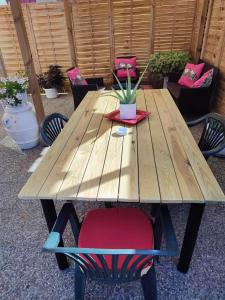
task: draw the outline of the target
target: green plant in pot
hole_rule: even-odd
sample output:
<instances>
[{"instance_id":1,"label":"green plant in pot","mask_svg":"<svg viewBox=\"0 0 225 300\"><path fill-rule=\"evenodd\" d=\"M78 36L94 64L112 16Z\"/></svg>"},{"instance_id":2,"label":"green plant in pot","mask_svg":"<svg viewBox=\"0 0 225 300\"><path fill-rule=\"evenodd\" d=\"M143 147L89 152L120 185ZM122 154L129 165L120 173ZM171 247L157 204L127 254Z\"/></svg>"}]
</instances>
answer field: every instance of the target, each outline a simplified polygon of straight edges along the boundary
<instances>
[{"instance_id":1,"label":"green plant in pot","mask_svg":"<svg viewBox=\"0 0 225 300\"><path fill-rule=\"evenodd\" d=\"M48 71L42 74L38 75L37 76L40 88L45 92L47 98L57 98L58 94L58 92L63 91L64 87L65 79L61 70L61 66L57 65L50 65Z\"/></svg>"},{"instance_id":2,"label":"green plant in pot","mask_svg":"<svg viewBox=\"0 0 225 300\"><path fill-rule=\"evenodd\" d=\"M120 119L124 120L127 119L136 119L136 98L138 90L138 88L145 73L148 67L148 64L145 69L141 75L138 81L132 90L132 88L131 77L130 77L128 69L127 70L127 76L126 87L125 89L113 71L113 74L119 86L120 90L120 91L113 89L114 93L115 94L111 95L113 97L119 100L120 104Z\"/></svg>"},{"instance_id":3,"label":"green plant in pot","mask_svg":"<svg viewBox=\"0 0 225 300\"><path fill-rule=\"evenodd\" d=\"M186 64L186 63L190 61L190 54L187 52L181 51L175 52L177 51L172 51L170 52L161 52L155 53L150 56L149 65L149 71L150 81L154 88L161 88L163 79L164 79L164 87L166 87L165 83L166 83L168 79L168 75L172 74L176 74L178 77L182 72Z\"/></svg>"}]
</instances>

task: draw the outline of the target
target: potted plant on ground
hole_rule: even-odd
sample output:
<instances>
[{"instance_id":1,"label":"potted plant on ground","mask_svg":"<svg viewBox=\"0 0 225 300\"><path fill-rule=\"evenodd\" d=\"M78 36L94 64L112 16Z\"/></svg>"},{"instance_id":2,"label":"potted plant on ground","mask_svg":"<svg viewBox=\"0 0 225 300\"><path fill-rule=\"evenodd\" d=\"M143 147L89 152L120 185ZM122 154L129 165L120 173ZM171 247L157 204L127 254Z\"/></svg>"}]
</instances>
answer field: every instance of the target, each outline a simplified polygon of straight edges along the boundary
<instances>
[{"instance_id":1,"label":"potted plant on ground","mask_svg":"<svg viewBox=\"0 0 225 300\"><path fill-rule=\"evenodd\" d=\"M5 78L0 78L0 101L2 105L4 110L4 114L2 120L3 125L8 135L13 139L14 139L21 149L27 149L31 148L35 146L39 143L39 128L35 113L32 104L27 101L27 96L28 78L17 75L17 76Z\"/></svg>"},{"instance_id":2,"label":"potted plant on ground","mask_svg":"<svg viewBox=\"0 0 225 300\"><path fill-rule=\"evenodd\" d=\"M165 89L167 87L168 75L172 74L178 76L182 73L186 64L186 63L190 61L190 54L187 52L181 51L177 52L171 51L173 52L163 52L155 53L150 56L149 65L149 71L150 81L153 87L156 88L162 88L162 85Z\"/></svg>"},{"instance_id":3,"label":"potted plant on ground","mask_svg":"<svg viewBox=\"0 0 225 300\"><path fill-rule=\"evenodd\" d=\"M40 88L45 92L47 98L57 98L58 96L58 91L62 91L64 87L65 78L61 70L61 66L55 65L50 65L48 71L44 73L37 76Z\"/></svg>"},{"instance_id":4,"label":"potted plant on ground","mask_svg":"<svg viewBox=\"0 0 225 300\"><path fill-rule=\"evenodd\" d=\"M119 106L120 114L120 118L121 120L132 119L136 119L136 102L137 90L146 71L148 67L148 64L133 89L132 90L131 78L128 69L127 70L127 76L126 87L124 90L123 86L113 71L113 74L119 86L120 90L120 91L113 89L113 90L115 94L111 95L120 101L120 108Z\"/></svg>"}]
</instances>

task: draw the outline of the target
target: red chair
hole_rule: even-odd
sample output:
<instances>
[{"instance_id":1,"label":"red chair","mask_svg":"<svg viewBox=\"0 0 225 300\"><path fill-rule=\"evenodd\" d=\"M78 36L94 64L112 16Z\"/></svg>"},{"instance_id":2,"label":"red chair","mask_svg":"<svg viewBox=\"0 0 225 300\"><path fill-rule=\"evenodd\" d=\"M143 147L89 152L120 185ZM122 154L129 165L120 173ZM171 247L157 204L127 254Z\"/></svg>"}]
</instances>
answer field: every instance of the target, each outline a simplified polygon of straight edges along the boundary
<instances>
[{"instance_id":1,"label":"red chair","mask_svg":"<svg viewBox=\"0 0 225 300\"><path fill-rule=\"evenodd\" d=\"M154 267L154 258L160 256L178 256L178 248L177 243L168 209L166 205L159 206L154 223L147 217L143 211L137 208L108 208L91 210L85 218L80 229L80 224L76 223L78 219L72 203L66 203L63 207L58 217L53 229L44 245L44 250L56 253L63 253L75 261L75 299L84 300L85 282L87 277L97 281L108 283L122 283L141 279L145 299L157 299L156 279ZM60 247L58 246L68 221L70 221L75 240L78 247ZM166 246L166 250L160 250L162 235L162 231L165 236Z\"/></svg>"}]
</instances>

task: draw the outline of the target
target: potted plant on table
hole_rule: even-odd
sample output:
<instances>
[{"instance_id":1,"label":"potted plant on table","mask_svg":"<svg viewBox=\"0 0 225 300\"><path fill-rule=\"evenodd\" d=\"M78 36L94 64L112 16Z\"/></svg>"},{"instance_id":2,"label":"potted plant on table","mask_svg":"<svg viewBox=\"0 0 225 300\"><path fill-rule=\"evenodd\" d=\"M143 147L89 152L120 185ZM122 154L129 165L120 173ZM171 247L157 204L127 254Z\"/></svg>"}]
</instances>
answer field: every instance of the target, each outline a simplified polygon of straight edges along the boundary
<instances>
[{"instance_id":1,"label":"potted plant on table","mask_svg":"<svg viewBox=\"0 0 225 300\"><path fill-rule=\"evenodd\" d=\"M44 91L47 98L57 98L58 96L58 91L62 91L64 87L65 78L61 70L61 66L57 65L50 65L48 71L42 74L38 75L37 76L40 88Z\"/></svg>"},{"instance_id":2,"label":"potted plant on table","mask_svg":"<svg viewBox=\"0 0 225 300\"><path fill-rule=\"evenodd\" d=\"M174 52L176 51L173 51L169 52L163 52L155 53L150 56L149 65L149 73L150 81L153 87L156 88L160 88L164 87L165 88L167 87L168 75L172 74L178 77L180 76L183 71L186 64L186 63L190 61L190 54L187 52L182 51Z\"/></svg>"},{"instance_id":3,"label":"potted plant on table","mask_svg":"<svg viewBox=\"0 0 225 300\"><path fill-rule=\"evenodd\" d=\"M120 114L120 120L136 119L136 102L137 90L146 71L148 67L148 64L133 89L132 88L131 78L129 72L128 68L127 71L127 76L126 87L125 89L113 71L113 74L119 86L120 90L120 91L113 89L113 90L115 94L111 95L113 97L119 100L120 102L120 108L119 106Z\"/></svg>"},{"instance_id":4,"label":"potted plant on table","mask_svg":"<svg viewBox=\"0 0 225 300\"><path fill-rule=\"evenodd\" d=\"M31 148L35 146L39 143L39 128L35 113L32 104L27 101L28 97L27 96L28 78L18 74L17 76L5 78L0 78L0 101L2 105L4 110L4 114L2 120L3 125L8 135L13 139L14 139L21 149L26 149Z\"/></svg>"}]
</instances>

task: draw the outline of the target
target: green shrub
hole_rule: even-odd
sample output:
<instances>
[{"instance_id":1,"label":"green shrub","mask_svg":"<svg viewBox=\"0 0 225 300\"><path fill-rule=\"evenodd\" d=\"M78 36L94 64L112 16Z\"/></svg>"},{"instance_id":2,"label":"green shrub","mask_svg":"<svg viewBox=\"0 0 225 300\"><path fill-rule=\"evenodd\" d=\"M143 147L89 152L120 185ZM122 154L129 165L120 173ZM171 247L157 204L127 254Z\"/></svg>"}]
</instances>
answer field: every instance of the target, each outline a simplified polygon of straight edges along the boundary
<instances>
[{"instance_id":1,"label":"green shrub","mask_svg":"<svg viewBox=\"0 0 225 300\"><path fill-rule=\"evenodd\" d=\"M149 72L152 73L158 73L163 75L164 76L168 75L167 74L175 72L176 73L181 73L184 69L186 63L190 61L190 54L187 52L179 51L181 52L163 52L155 53L150 56L149 65Z\"/></svg>"}]
</instances>

